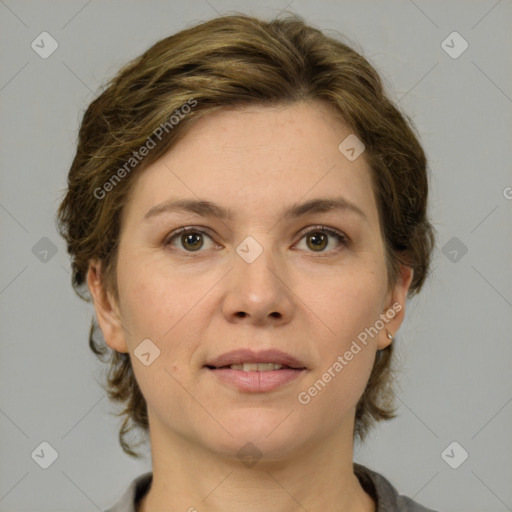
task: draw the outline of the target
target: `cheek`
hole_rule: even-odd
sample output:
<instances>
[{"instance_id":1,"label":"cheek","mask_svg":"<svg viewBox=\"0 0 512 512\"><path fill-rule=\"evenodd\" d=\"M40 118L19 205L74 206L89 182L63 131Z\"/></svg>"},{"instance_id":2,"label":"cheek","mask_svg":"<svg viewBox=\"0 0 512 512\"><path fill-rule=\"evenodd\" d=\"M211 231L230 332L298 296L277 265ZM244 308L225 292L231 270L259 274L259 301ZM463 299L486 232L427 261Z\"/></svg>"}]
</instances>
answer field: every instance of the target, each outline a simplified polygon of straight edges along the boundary
<instances>
[{"instance_id":1,"label":"cheek","mask_svg":"<svg viewBox=\"0 0 512 512\"><path fill-rule=\"evenodd\" d=\"M347 272L338 272L326 282L322 293L311 291L308 295L308 305L322 321L318 324L326 327L316 340L319 359L319 365L314 371L308 384L313 386L308 394L323 396L329 401L338 402L341 408L340 413L347 406L354 406L364 390L373 366L376 348L376 336L371 329L379 318L386 289L386 276L365 266L366 270ZM318 406L324 401L319 399ZM341 401L345 404L342 408Z\"/></svg>"},{"instance_id":2,"label":"cheek","mask_svg":"<svg viewBox=\"0 0 512 512\"><path fill-rule=\"evenodd\" d=\"M119 285L123 322L128 331L125 335L129 349L132 354L143 340L149 339L158 347L159 355L152 365L156 368L165 366L171 373L182 374L183 360L189 362L200 341L201 330L204 326L199 324L197 316L201 310L201 300L205 293L202 287L191 285L190 279L184 279L178 275L166 273L158 269L158 265L151 264L147 261L136 264L134 258L120 267ZM134 368L142 365L134 360ZM203 318L207 317L203 312Z\"/></svg>"},{"instance_id":3,"label":"cheek","mask_svg":"<svg viewBox=\"0 0 512 512\"><path fill-rule=\"evenodd\" d=\"M168 330L172 328L185 313L181 311L185 308L187 293L179 279L173 279L165 269L160 268L158 262L136 247L125 245L120 253L118 264L118 278L122 315L130 329L132 335L142 336L150 338L160 339Z\"/></svg>"},{"instance_id":4,"label":"cheek","mask_svg":"<svg viewBox=\"0 0 512 512\"><path fill-rule=\"evenodd\" d=\"M159 339L165 326L169 329L172 325L172 294L164 292L165 287L163 282L152 282L147 272L137 270L123 275L119 281L119 286L121 301L121 308L125 324L129 331L128 335L131 339L129 345L137 343L140 337Z\"/></svg>"},{"instance_id":5,"label":"cheek","mask_svg":"<svg viewBox=\"0 0 512 512\"><path fill-rule=\"evenodd\" d=\"M322 364L313 371L303 388L299 392L297 399L299 406L304 414L304 424L319 423L316 428L320 437L338 429L344 422L353 420L357 404L361 397L369 380L375 356L375 350L360 343L349 341L341 341L324 348L326 353L322 359Z\"/></svg>"},{"instance_id":6,"label":"cheek","mask_svg":"<svg viewBox=\"0 0 512 512\"><path fill-rule=\"evenodd\" d=\"M343 350L345 342L350 346L350 340L375 323L380 314L386 291L386 277L384 273L377 271L375 267L361 266L360 268L342 269L333 272L321 280L317 279L305 281L303 296L307 297L306 304L322 321L326 329L321 330L326 334L321 337L330 341L329 346L333 345L332 341L337 341L336 350Z\"/></svg>"},{"instance_id":7,"label":"cheek","mask_svg":"<svg viewBox=\"0 0 512 512\"><path fill-rule=\"evenodd\" d=\"M136 380L149 406L153 411L180 410L187 405L187 397L178 383L185 380L184 370L186 366L184 362L189 361L195 348L195 344L185 340L195 339L192 331L198 327L189 319L190 311L198 300L194 293L187 293L187 289L180 285L172 284L162 278L161 273L154 271L151 265L134 268L123 267L119 284L122 315L128 332L125 333ZM149 365L144 364L142 354L149 352Z\"/></svg>"}]
</instances>

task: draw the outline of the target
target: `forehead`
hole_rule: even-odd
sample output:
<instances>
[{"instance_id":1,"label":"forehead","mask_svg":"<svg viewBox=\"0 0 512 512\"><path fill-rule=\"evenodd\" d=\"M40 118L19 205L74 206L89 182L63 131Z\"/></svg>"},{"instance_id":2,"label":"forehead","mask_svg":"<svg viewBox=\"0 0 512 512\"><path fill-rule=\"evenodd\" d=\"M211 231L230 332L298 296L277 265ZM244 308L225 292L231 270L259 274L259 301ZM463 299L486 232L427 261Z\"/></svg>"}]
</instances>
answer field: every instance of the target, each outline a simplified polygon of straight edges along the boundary
<instances>
[{"instance_id":1,"label":"forehead","mask_svg":"<svg viewBox=\"0 0 512 512\"><path fill-rule=\"evenodd\" d=\"M154 206L171 198L203 199L226 206L233 212L240 210L264 216L271 213L270 207L275 207L275 211L282 211L282 206L304 201L318 197L344 197L364 210L370 220L376 214L369 170L363 154L353 161L348 160L337 147L353 132L334 113L332 108L322 102L302 102L284 106L255 106L217 110L199 119L182 139L162 158L141 172L134 183L128 209L140 219Z\"/></svg>"}]
</instances>

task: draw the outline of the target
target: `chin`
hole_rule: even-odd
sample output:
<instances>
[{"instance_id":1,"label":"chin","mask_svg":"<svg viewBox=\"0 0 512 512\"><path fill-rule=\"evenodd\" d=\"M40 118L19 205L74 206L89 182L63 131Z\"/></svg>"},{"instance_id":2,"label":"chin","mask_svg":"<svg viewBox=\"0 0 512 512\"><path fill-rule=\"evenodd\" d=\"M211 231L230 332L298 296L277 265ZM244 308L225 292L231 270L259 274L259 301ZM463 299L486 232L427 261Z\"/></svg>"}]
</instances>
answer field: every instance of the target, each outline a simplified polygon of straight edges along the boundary
<instances>
[{"instance_id":1,"label":"chin","mask_svg":"<svg viewBox=\"0 0 512 512\"><path fill-rule=\"evenodd\" d=\"M265 461L272 460L276 461L286 459L307 442L309 436L304 424L297 421L290 412L283 409L266 411L261 408L245 409L234 414L229 421L225 418L220 422L231 435L226 432L221 428L217 429L218 435L208 440L208 444L215 443L212 449L222 455L232 458L240 459L245 456L263 457Z\"/></svg>"}]
</instances>

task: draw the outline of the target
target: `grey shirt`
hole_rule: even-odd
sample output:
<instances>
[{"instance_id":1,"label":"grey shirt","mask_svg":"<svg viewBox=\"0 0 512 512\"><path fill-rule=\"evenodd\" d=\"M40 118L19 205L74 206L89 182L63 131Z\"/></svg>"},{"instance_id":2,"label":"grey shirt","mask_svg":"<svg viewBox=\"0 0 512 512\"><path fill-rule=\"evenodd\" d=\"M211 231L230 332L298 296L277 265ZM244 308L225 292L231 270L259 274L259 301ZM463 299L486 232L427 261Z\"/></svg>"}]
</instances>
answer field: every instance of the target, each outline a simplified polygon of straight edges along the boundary
<instances>
[{"instance_id":1,"label":"grey shirt","mask_svg":"<svg viewBox=\"0 0 512 512\"><path fill-rule=\"evenodd\" d=\"M354 472L364 489L376 502L376 512L435 512L434 510L426 508L405 496L399 495L397 491L388 480L378 473L371 470L360 464L354 463ZM149 490L152 480L152 471L141 475L132 481L128 488L116 504L104 512L136 512L136 508L140 500Z\"/></svg>"}]
</instances>

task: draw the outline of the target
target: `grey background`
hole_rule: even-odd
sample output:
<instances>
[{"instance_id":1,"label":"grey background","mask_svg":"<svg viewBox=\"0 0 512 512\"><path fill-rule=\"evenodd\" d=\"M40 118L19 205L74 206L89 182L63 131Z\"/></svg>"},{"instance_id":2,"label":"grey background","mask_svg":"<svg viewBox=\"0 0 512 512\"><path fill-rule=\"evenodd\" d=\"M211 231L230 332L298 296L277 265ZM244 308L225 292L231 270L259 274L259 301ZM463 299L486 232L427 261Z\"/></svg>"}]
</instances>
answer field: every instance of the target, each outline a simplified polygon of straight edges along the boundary
<instances>
[{"instance_id":1,"label":"grey background","mask_svg":"<svg viewBox=\"0 0 512 512\"><path fill-rule=\"evenodd\" d=\"M120 423L99 384L102 367L86 345L92 307L77 298L71 288L68 257L53 221L74 151L79 119L101 84L124 64L161 38L199 22L234 10L269 17L286 8L322 29L347 35L383 75L393 99L413 118L430 159L431 179L431 215L439 237L431 277L420 296L411 301L397 340L402 369L398 391L399 418L377 428L363 447L356 447L355 459L384 474L403 493L438 511L512 511L512 371L512 289L511 184L512 69L510 65L512 5L510 1L301 1L242 2L238 1L28 1L0 0L0 134L1 146L0 218L1 254L0 277L0 511L100 511L115 503L133 478L151 469L151 461L135 462L122 452L116 437ZM60 46L51 56L43 60L30 46L42 31L48 31ZM454 440L470 454L458 470L449 467L440 454ZM443 51L441 42L456 30L470 45L456 60ZM44 470L30 456L43 440L55 448L59 458ZM48 244L46 237L55 245L56 254L41 252Z\"/></svg>"}]
</instances>

